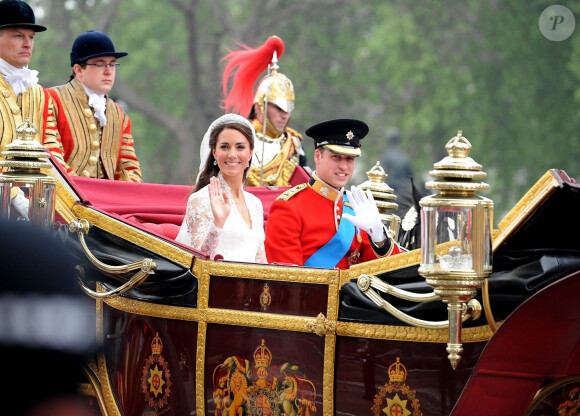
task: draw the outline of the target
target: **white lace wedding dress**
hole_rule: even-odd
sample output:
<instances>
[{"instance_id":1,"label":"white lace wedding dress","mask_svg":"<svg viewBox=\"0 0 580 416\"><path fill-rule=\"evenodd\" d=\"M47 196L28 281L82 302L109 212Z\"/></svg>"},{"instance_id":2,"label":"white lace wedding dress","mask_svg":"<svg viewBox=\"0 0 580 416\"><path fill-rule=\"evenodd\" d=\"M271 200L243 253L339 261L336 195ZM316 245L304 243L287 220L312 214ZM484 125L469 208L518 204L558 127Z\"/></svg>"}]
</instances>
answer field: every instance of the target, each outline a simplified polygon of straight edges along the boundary
<instances>
[{"instance_id":1,"label":"white lace wedding dress","mask_svg":"<svg viewBox=\"0 0 580 416\"><path fill-rule=\"evenodd\" d=\"M207 186L191 195L188 199L186 213L178 234L176 240L208 254L212 260L220 254L224 260L233 261L267 263L264 246L265 235L263 224L263 207L261 201L249 192L243 191L245 202L251 217L251 227L246 223L233 200L230 189L223 177L218 173L218 177L223 191L227 193L231 203L230 213L222 229L217 228L214 224L209 195Z\"/></svg>"}]
</instances>

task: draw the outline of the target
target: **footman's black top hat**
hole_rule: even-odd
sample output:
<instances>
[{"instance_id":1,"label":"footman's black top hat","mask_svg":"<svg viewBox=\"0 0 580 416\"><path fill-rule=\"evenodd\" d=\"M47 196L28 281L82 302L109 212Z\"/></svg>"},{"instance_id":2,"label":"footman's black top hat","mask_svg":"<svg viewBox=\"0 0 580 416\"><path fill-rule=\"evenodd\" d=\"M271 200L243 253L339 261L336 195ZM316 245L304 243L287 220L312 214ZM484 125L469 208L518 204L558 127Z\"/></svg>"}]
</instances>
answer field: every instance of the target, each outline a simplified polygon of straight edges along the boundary
<instances>
[{"instance_id":1,"label":"footman's black top hat","mask_svg":"<svg viewBox=\"0 0 580 416\"><path fill-rule=\"evenodd\" d=\"M111 56L116 58L120 58L129 54L126 52L116 52L112 41L105 33L93 30L80 34L74 41L70 55L71 67L75 65L93 58L105 56Z\"/></svg>"},{"instance_id":2,"label":"footman's black top hat","mask_svg":"<svg viewBox=\"0 0 580 416\"><path fill-rule=\"evenodd\" d=\"M305 132L308 136L314 139L316 148L323 146L334 153L350 156L361 156L360 145L360 140L364 138L370 129L367 124L359 120L349 119L337 119L320 123L310 127Z\"/></svg>"},{"instance_id":3,"label":"footman's black top hat","mask_svg":"<svg viewBox=\"0 0 580 416\"><path fill-rule=\"evenodd\" d=\"M0 2L0 30L6 28L23 28L30 29L36 32L46 31L46 27L35 24L35 16L31 7L25 2L18 0L4 0Z\"/></svg>"}]
</instances>

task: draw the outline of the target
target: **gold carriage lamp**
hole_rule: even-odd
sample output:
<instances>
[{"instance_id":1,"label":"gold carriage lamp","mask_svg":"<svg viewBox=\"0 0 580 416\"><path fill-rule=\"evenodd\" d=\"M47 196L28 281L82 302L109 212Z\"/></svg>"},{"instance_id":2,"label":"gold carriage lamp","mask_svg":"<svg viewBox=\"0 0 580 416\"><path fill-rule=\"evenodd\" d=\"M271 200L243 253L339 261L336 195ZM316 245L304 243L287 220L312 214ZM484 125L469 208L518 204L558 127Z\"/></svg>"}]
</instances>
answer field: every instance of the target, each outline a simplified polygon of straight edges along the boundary
<instances>
[{"instance_id":1,"label":"gold carriage lamp","mask_svg":"<svg viewBox=\"0 0 580 416\"><path fill-rule=\"evenodd\" d=\"M434 169L428 173L436 180L426 183L426 188L440 192L421 199L421 260L419 273L448 306L449 328L448 357L453 368L456 368L463 350L461 341L462 315L468 301L474 297L492 270L491 255L491 232L493 224L493 200L475 195L475 191L489 190L489 184L478 181L487 177L481 166L468 156L472 148L471 144L460 132L445 145L449 155L434 165Z\"/></svg>"},{"instance_id":2,"label":"gold carriage lamp","mask_svg":"<svg viewBox=\"0 0 580 416\"><path fill-rule=\"evenodd\" d=\"M10 219L25 220L36 224L49 231L54 221L56 179L41 172L41 168L51 168L52 164L46 159L50 158L50 153L35 138L39 129L26 118L25 122L19 124L16 129L17 139L6 146L6 150L1 152L5 159L0 162L1 171L0 176L0 219Z\"/></svg>"},{"instance_id":3,"label":"gold carriage lamp","mask_svg":"<svg viewBox=\"0 0 580 416\"><path fill-rule=\"evenodd\" d=\"M391 211L396 211L398 207L396 202L397 197L394 193L394 190L384 181L388 176L378 161L375 166L365 173L369 179L359 186L364 190L370 190L378 208L381 220L385 225L390 238L397 242L401 219Z\"/></svg>"}]
</instances>

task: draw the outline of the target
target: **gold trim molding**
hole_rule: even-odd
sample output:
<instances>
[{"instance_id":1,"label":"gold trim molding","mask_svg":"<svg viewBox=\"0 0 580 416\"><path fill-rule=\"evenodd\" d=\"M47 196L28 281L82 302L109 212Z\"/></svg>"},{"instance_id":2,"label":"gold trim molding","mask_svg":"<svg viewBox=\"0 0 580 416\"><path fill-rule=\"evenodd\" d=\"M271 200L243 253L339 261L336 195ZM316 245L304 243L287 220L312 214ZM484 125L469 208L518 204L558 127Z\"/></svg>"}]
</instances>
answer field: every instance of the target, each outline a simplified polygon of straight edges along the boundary
<instances>
[{"instance_id":1,"label":"gold trim molding","mask_svg":"<svg viewBox=\"0 0 580 416\"><path fill-rule=\"evenodd\" d=\"M207 328L207 323L201 321L198 326L196 359L196 409L201 415L205 414L205 379L204 375L205 363Z\"/></svg>"},{"instance_id":2,"label":"gold trim molding","mask_svg":"<svg viewBox=\"0 0 580 416\"><path fill-rule=\"evenodd\" d=\"M229 325L234 325L308 333L316 333L316 329L320 327L320 317L307 317L283 315L268 313L218 309L213 308L201 309L163 305L159 305L123 298L114 298L103 301L108 305L116 309L129 313L161 318ZM325 318L325 327L331 329L326 331L327 336L335 333L339 336L370 338L388 340L441 343L447 343L448 329L431 329L403 326L355 323L339 321L329 318ZM477 326L479 327L463 328L462 339L466 342L479 342L489 340L493 333L489 325Z\"/></svg>"},{"instance_id":3,"label":"gold trim molding","mask_svg":"<svg viewBox=\"0 0 580 416\"><path fill-rule=\"evenodd\" d=\"M122 416L112 390L112 385L108 375L106 359L104 353L99 353L97 357L97 375L101 385L101 392L108 416ZM97 323L96 332L97 340L102 349L104 350L103 313L103 302L97 299L96 304L96 317ZM97 285L97 290L102 290L101 286Z\"/></svg>"},{"instance_id":4,"label":"gold trim molding","mask_svg":"<svg viewBox=\"0 0 580 416\"><path fill-rule=\"evenodd\" d=\"M337 335L341 336L387 340L419 342L434 343L448 343L448 329L431 329L407 326L401 326L344 322L338 321L336 329ZM488 324L483 326L464 328L462 330L462 340L464 343L475 342L485 342L489 340L493 334Z\"/></svg>"},{"instance_id":5,"label":"gold trim molding","mask_svg":"<svg viewBox=\"0 0 580 416\"><path fill-rule=\"evenodd\" d=\"M71 192L63 183L63 179L59 176L54 173L53 170L47 170L42 171L56 179L56 194L55 209L62 218L68 223L69 223L77 219L73 213L73 206L79 202L78 197Z\"/></svg>"},{"instance_id":6,"label":"gold trim molding","mask_svg":"<svg viewBox=\"0 0 580 416\"><path fill-rule=\"evenodd\" d=\"M352 279L357 278L362 274L378 274L411 266L418 264L420 261L420 249L417 249L406 252L354 265L349 268L340 271L340 285L341 287Z\"/></svg>"},{"instance_id":7,"label":"gold trim molding","mask_svg":"<svg viewBox=\"0 0 580 416\"><path fill-rule=\"evenodd\" d=\"M323 384L323 415L334 415L334 398L335 376L335 362L336 340L336 334L328 334L325 338L325 342Z\"/></svg>"},{"instance_id":8,"label":"gold trim molding","mask_svg":"<svg viewBox=\"0 0 580 416\"><path fill-rule=\"evenodd\" d=\"M193 254L170 244L163 240L113 218L109 217L90 208L79 205L74 205L73 210L74 214L80 219L86 219L91 225L96 226L110 233L133 243L156 253L176 263L185 267L190 268L193 260Z\"/></svg>"},{"instance_id":9,"label":"gold trim molding","mask_svg":"<svg viewBox=\"0 0 580 416\"><path fill-rule=\"evenodd\" d=\"M499 223L500 232L493 241L492 246L494 251L514 232L520 227L529 213L534 211L540 203L541 203L560 185L554 176L553 172L549 169L516 204Z\"/></svg>"},{"instance_id":10,"label":"gold trim molding","mask_svg":"<svg viewBox=\"0 0 580 416\"><path fill-rule=\"evenodd\" d=\"M217 261L209 261L196 258L193 268L194 274L200 278L212 276L220 276L236 278L242 278L272 281L315 284L332 284L336 282L338 278L338 270L328 269L312 269L301 267L287 267L255 264L251 263L234 263Z\"/></svg>"}]
</instances>

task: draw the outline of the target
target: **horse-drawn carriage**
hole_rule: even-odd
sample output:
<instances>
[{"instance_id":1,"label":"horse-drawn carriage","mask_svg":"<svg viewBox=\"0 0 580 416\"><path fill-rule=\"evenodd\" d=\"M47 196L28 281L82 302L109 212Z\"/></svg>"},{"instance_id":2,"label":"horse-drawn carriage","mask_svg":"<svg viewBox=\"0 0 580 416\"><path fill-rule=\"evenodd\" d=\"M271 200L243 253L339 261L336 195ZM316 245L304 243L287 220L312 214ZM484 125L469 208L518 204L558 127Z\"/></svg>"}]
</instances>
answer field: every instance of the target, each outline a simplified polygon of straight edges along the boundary
<instances>
[{"instance_id":1,"label":"horse-drawn carriage","mask_svg":"<svg viewBox=\"0 0 580 416\"><path fill-rule=\"evenodd\" d=\"M580 308L576 299L580 289L580 246L574 236L579 233L580 188L563 171L549 170L493 230L493 271L475 298L485 311L480 318L478 310L463 310L461 361L453 369L444 350L448 340L447 307L419 274L420 249L360 264L345 270L312 268L277 264L267 265L208 260L206 255L174 241L190 187L184 186L127 183L69 177L53 165L50 174L56 178L56 221L69 233L66 242L77 259L80 281L86 293L96 299L96 332L102 351L86 365L87 382L81 385L83 393L95 399L103 415L378 415L447 415L498 414L562 415L578 413L580 390ZM264 202L266 222L269 204L284 188L249 188ZM414 325L413 322L444 322L438 326ZM413 302L408 292L423 296L425 301ZM402 314L387 312L385 304ZM375 285L360 285L363 279ZM401 316L412 316L411 323Z\"/></svg>"}]
</instances>

